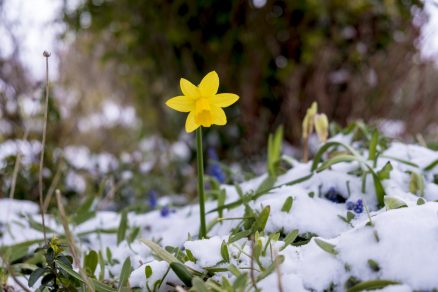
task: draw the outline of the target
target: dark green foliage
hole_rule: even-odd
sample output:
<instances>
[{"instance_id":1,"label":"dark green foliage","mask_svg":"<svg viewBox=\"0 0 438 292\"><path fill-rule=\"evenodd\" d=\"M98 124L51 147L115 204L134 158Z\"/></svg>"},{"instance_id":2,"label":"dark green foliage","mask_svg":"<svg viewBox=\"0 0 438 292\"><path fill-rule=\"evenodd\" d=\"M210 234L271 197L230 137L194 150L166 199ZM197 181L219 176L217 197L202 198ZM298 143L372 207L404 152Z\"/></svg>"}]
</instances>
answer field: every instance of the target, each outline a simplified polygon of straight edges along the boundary
<instances>
[{"instance_id":1,"label":"dark green foliage","mask_svg":"<svg viewBox=\"0 0 438 292\"><path fill-rule=\"evenodd\" d=\"M120 0L116 1L99 1L87 0L74 9L65 10L64 20L70 31L91 34L92 43L82 37L85 54L93 52L104 60L117 64L111 72L122 85L128 88L126 95L133 96L147 128L168 133L181 129L182 122L174 123L173 118L183 119L178 116L164 117L163 100L178 94L177 80L181 77L189 77L197 83L206 72L215 69L219 71L223 91L236 91L241 96L239 120L231 109L229 122L234 124L240 121L247 139L242 139L246 151L257 152L264 142L264 136L277 124L285 124L286 139L298 141L302 115L312 100L319 100L330 120L335 119L344 124L351 113L358 113L364 118L386 113L387 107L392 105L391 95L405 78L413 61L412 55L417 51L414 40L418 33L418 28L413 25L413 7L422 8L422 2L418 0L398 1L269 1L261 8L254 7L251 1L164 1L159 0L145 1ZM378 81L377 86L370 86L363 78L374 72ZM232 134L221 136L225 144L233 145ZM394 36L402 31L403 39ZM392 72L392 78L387 78L388 72ZM380 98L383 94L389 98ZM82 20L89 19L89 23Z\"/></svg>"}]
</instances>

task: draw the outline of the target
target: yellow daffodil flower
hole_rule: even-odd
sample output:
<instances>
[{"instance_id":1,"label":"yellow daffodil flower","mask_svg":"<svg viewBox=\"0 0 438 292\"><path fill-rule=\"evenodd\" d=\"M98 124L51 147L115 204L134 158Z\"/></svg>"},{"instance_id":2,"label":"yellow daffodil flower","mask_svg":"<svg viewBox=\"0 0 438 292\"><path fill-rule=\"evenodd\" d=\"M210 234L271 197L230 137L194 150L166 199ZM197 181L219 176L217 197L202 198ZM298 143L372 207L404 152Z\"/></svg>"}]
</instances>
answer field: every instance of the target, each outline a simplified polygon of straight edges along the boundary
<instances>
[{"instance_id":1,"label":"yellow daffodil flower","mask_svg":"<svg viewBox=\"0 0 438 292\"><path fill-rule=\"evenodd\" d=\"M167 106L179 112L189 112L185 125L185 129L188 133L192 132L201 126L205 127L209 127L214 124L217 125L224 125L228 122L223 108L230 106L239 99L239 95L228 93L217 93L219 86L219 79L218 75L214 70L204 77L198 86L196 86L189 81L183 78L180 79L180 85L183 95L169 99L166 103Z\"/></svg>"}]
</instances>

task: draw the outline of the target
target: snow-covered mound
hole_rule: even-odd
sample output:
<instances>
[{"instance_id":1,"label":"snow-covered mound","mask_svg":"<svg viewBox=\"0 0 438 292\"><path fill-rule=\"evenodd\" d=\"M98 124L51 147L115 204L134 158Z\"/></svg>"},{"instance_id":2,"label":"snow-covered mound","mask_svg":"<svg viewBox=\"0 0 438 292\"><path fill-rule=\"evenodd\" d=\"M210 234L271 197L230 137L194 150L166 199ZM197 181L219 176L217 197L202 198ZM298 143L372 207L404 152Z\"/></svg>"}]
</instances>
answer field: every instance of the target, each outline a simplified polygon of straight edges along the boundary
<instances>
[{"instance_id":1,"label":"snow-covered mound","mask_svg":"<svg viewBox=\"0 0 438 292\"><path fill-rule=\"evenodd\" d=\"M139 239L143 238L157 242L161 247L172 246L171 253L177 249L185 256L177 258L191 269L218 284L238 282L240 273L248 274L247 284L265 290L281 286L284 291L320 291L329 290L342 291L352 287L360 292L360 283L366 287L382 288L386 291L438 290L438 202L438 163L438 153L420 146L394 143L373 161L369 160L367 150L361 151L362 160L350 160L334 164L322 171L314 171L311 163L294 162L288 171L276 178L274 186L262 193L259 188L266 179L266 175L241 184L239 188L228 185L220 186L227 196L223 208L212 198L207 203L209 228L208 239L199 240L197 236L199 227L199 212L197 204L163 212L159 210L144 214L128 213L128 236L134 228L139 228L137 239L118 242L115 232L96 232L95 230L118 230L121 219L120 214L113 212L98 212L90 220L71 226L82 249L102 251L107 261L106 278L118 276L126 257L130 257L133 269L129 281L131 286L147 291L156 288L163 292L183 283L166 262ZM1 246L8 246L25 241L41 239L41 234L24 217L32 218L32 222L40 222L37 205L27 202L0 200ZM244 234L249 215L256 217L269 207L269 216L261 231ZM373 173L378 177L385 193L384 207L379 200L379 192ZM62 226L49 216L48 227L62 235ZM258 246L262 246L259 254L253 255ZM240 231L243 235L236 239Z\"/></svg>"}]
</instances>

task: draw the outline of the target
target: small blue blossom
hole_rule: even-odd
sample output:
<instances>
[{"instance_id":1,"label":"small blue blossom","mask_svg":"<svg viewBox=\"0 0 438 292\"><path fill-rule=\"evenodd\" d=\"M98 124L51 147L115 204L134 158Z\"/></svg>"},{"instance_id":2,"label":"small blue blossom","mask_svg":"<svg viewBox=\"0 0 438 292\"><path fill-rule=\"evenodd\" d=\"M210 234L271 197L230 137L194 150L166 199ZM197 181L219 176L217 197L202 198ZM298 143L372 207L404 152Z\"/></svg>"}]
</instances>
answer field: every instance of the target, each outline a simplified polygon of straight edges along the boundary
<instances>
[{"instance_id":1,"label":"small blue blossom","mask_svg":"<svg viewBox=\"0 0 438 292\"><path fill-rule=\"evenodd\" d=\"M149 193L148 200L148 204L151 209L155 209L157 207L158 203L158 195L156 191L155 190L151 190Z\"/></svg>"},{"instance_id":2,"label":"small blue blossom","mask_svg":"<svg viewBox=\"0 0 438 292\"><path fill-rule=\"evenodd\" d=\"M345 202L345 198L333 187L331 187L325 195L325 199L326 198L330 201L331 201L335 203L343 203Z\"/></svg>"},{"instance_id":3,"label":"small blue blossom","mask_svg":"<svg viewBox=\"0 0 438 292\"><path fill-rule=\"evenodd\" d=\"M214 148L209 148L208 152L209 160L209 164L207 170L207 174L213 177L220 183L224 183L225 181L225 175L223 172L219 162L218 156Z\"/></svg>"},{"instance_id":4,"label":"small blue blossom","mask_svg":"<svg viewBox=\"0 0 438 292\"><path fill-rule=\"evenodd\" d=\"M354 202L348 201L346 204L347 210L353 210L356 204Z\"/></svg>"},{"instance_id":5,"label":"small blue blossom","mask_svg":"<svg viewBox=\"0 0 438 292\"><path fill-rule=\"evenodd\" d=\"M167 206L165 206L161 208L160 213L161 217L168 217L171 211L169 207Z\"/></svg>"},{"instance_id":6,"label":"small blue blossom","mask_svg":"<svg viewBox=\"0 0 438 292\"><path fill-rule=\"evenodd\" d=\"M347 202L346 204L347 210L351 210L358 214L362 213L364 208L363 203L363 202L360 198L356 203L351 201Z\"/></svg>"}]
</instances>

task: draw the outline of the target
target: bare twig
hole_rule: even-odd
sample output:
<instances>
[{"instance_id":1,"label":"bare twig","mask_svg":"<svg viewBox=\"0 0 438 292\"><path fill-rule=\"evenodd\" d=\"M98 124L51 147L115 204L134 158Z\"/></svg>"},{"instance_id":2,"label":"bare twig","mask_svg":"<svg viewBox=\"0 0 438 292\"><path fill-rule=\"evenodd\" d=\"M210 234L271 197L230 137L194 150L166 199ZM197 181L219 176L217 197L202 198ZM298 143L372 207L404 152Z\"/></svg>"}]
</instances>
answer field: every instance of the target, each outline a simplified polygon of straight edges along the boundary
<instances>
[{"instance_id":1,"label":"bare twig","mask_svg":"<svg viewBox=\"0 0 438 292\"><path fill-rule=\"evenodd\" d=\"M48 115L49 88L49 72L48 59L51 55L45 50L43 54L46 60L46 88L44 113L43 132L42 138L40 158L39 171L39 199L41 216L43 229L44 240L47 244L47 240L45 224L44 208L43 195L43 176L44 156L46 139L46 135Z\"/></svg>"},{"instance_id":2,"label":"bare twig","mask_svg":"<svg viewBox=\"0 0 438 292\"><path fill-rule=\"evenodd\" d=\"M10 199L14 199L16 184L18 174L20 166L22 155L17 142L17 152L16 159L14 167L9 196ZM25 131L23 138L23 141L27 141L29 130L30 129L26 128Z\"/></svg>"},{"instance_id":3,"label":"bare twig","mask_svg":"<svg viewBox=\"0 0 438 292\"><path fill-rule=\"evenodd\" d=\"M80 260L78 253L77 253L79 249L77 248L75 243L71 232L69 226L68 219L61 201L61 194L59 190L56 190L56 199L58 208L63 226L68 246L75 262L79 270L79 273L82 279L90 290L91 291L95 291L94 287L81 265Z\"/></svg>"},{"instance_id":4,"label":"bare twig","mask_svg":"<svg viewBox=\"0 0 438 292\"><path fill-rule=\"evenodd\" d=\"M281 274L280 265L279 261L277 260L277 256L276 254L275 261L275 270L277 275L278 289L279 292L283 292L285 290L283 290Z\"/></svg>"},{"instance_id":5,"label":"bare twig","mask_svg":"<svg viewBox=\"0 0 438 292\"><path fill-rule=\"evenodd\" d=\"M46 212L50 203L52 197L55 192L57 186L61 177L62 169L64 162L61 157L61 160L58 166L58 168L55 174L51 184L44 200L44 205L43 203L44 211L45 212Z\"/></svg>"},{"instance_id":6,"label":"bare twig","mask_svg":"<svg viewBox=\"0 0 438 292\"><path fill-rule=\"evenodd\" d=\"M250 266L250 275L251 281L253 286L256 291L258 290L257 285L257 283L254 271L254 255L255 257L254 251L254 247L255 243L254 238L251 238L251 249Z\"/></svg>"}]
</instances>

